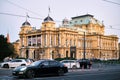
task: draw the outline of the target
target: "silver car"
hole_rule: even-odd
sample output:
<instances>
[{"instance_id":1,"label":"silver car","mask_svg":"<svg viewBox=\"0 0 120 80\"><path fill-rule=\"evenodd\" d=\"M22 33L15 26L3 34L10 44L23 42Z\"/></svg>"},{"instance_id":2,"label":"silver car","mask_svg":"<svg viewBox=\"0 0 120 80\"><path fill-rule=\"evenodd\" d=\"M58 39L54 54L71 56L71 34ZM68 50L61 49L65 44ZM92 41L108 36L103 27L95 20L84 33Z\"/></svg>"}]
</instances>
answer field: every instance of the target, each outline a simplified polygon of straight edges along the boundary
<instances>
[{"instance_id":1,"label":"silver car","mask_svg":"<svg viewBox=\"0 0 120 80\"><path fill-rule=\"evenodd\" d=\"M13 60L6 62L2 62L0 65L1 68L10 68L14 67L23 66L30 65L31 64L30 60L26 59L13 59Z\"/></svg>"},{"instance_id":2,"label":"silver car","mask_svg":"<svg viewBox=\"0 0 120 80\"><path fill-rule=\"evenodd\" d=\"M76 68L80 68L80 66L79 62L78 62L75 60L61 60L63 61L59 61L69 68L76 69Z\"/></svg>"}]
</instances>

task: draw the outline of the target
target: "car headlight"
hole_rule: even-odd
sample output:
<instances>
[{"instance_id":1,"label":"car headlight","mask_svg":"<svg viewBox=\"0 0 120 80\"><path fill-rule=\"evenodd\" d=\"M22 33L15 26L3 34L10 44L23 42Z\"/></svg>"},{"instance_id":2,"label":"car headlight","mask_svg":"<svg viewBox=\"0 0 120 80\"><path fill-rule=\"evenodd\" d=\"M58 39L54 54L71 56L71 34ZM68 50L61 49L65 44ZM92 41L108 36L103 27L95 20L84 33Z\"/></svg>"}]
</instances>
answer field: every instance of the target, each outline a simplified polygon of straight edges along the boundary
<instances>
[{"instance_id":1,"label":"car headlight","mask_svg":"<svg viewBox=\"0 0 120 80\"><path fill-rule=\"evenodd\" d=\"M2 67L4 63L0 63L1 68Z\"/></svg>"},{"instance_id":2,"label":"car headlight","mask_svg":"<svg viewBox=\"0 0 120 80\"><path fill-rule=\"evenodd\" d=\"M24 67L19 70L22 71L26 70L27 67Z\"/></svg>"}]
</instances>

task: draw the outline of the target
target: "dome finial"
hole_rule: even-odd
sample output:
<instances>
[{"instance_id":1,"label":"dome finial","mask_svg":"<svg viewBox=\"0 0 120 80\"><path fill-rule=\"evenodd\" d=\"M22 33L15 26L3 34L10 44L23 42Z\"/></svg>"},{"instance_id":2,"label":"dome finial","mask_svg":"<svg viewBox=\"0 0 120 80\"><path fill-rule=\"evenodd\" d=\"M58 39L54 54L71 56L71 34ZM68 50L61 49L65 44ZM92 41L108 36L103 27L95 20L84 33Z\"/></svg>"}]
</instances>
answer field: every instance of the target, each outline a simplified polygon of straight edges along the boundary
<instances>
[{"instance_id":1,"label":"dome finial","mask_svg":"<svg viewBox=\"0 0 120 80\"><path fill-rule=\"evenodd\" d=\"M30 26L31 25L28 21L27 19L30 18L27 12L26 14L26 20L22 25L22 26L29 25Z\"/></svg>"},{"instance_id":2,"label":"dome finial","mask_svg":"<svg viewBox=\"0 0 120 80\"><path fill-rule=\"evenodd\" d=\"M26 11L26 23L27 21L27 20L29 17L28 13Z\"/></svg>"},{"instance_id":3,"label":"dome finial","mask_svg":"<svg viewBox=\"0 0 120 80\"><path fill-rule=\"evenodd\" d=\"M48 8L48 15L44 20L44 22L53 21L54 21L50 16L50 11L51 13L50 9L50 5Z\"/></svg>"},{"instance_id":4,"label":"dome finial","mask_svg":"<svg viewBox=\"0 0 120 80\"><path fill-rule=\"evenodd\" d=\"M48 17L50 14L51 10L50 9L50 5L48 8Z\"/></svg>"}]
</instances>

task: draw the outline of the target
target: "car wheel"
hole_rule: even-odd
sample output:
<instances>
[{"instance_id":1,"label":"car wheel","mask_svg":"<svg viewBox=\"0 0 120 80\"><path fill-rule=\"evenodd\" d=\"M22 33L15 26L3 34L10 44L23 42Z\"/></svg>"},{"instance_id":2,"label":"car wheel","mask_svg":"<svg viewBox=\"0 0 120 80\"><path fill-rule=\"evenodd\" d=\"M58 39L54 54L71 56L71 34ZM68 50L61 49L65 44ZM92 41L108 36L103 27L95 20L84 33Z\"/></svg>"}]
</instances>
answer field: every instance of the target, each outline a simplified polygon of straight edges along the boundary
<instances>
[{"instance_id":1,"label":"car wheel","mask_svg":"<svg viewBox=\"0 0 120 80\"><path fill-rule=\"evenodd\" d=\"M32 70L28 70L26 75L27 75L28 78L34 78L35 76L35 72Z\"/></svg>"},{"instance_id":2,"label":"car wheel","mask_svg":"<svg viewBox=\"0 0 120 80\"><path fill-rule=\"evenodd\" d=\"M76 69L77 67L75 65L71 68L73 69Z\"/></svg>"},{"instance_id":3,"label":"car wheel","mask_svg":"<svg viewBox=\"0 0 120 80\"><path fill-rule=\"evenodd\" d=\"M58 72L58 76L63 76L64 75L64 71L61 69L59 69Z\"/></svg>"},{"instance_id":4,"label":"car wheel","mask_svg":"<svg viewBox=\"0 0 120 80\"><path fill-rule=\"evenodd\" d=\"M3 67L4 68L9 68L9 65L8 64L4 64Z\"/></svg>"}]
</instances>

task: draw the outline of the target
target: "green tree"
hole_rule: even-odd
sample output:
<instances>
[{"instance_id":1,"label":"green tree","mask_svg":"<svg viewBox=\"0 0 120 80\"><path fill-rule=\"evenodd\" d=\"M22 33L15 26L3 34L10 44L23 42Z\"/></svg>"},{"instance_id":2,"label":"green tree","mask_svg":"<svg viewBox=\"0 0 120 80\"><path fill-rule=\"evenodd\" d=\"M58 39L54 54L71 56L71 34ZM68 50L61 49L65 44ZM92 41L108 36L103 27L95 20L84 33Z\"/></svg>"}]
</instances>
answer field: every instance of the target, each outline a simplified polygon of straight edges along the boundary
<instances>
[{"instance_id":1,"label":"green tree","mask_svg":"<svg viewBox=\"0 0 120 80\"><path fill-rule=\"evenodd\" d=\"M10 57L14 56L15 52L14 54L15 50L14 47L11 43L7 43L7 39L8 38L4 37L4 35L0 35L0 61L1 61L6 57L10 56Z\"/></svg>"}]
</instances>

